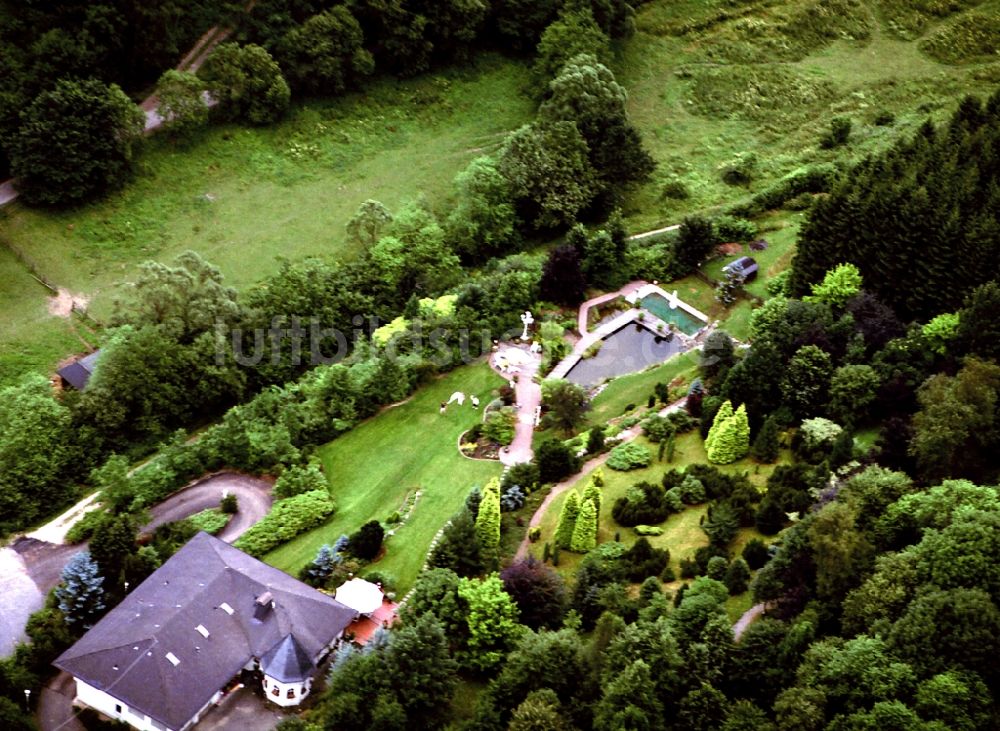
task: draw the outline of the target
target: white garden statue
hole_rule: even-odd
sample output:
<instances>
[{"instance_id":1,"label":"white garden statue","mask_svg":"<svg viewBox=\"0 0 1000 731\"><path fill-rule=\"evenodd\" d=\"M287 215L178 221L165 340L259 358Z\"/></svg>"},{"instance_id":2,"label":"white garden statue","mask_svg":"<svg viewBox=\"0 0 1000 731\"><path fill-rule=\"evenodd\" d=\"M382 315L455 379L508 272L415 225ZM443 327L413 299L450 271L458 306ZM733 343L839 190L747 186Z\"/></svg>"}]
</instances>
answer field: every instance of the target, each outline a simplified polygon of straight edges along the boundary
<instances>
[{"instance_id":1,"label":"white garden statue","mask_svg":"<svg viewBox=\"0 0 1000 731\"><path fill-rule=\"evenodd\" d=\"M450 404L456 401L459 405L463 405L465 400L465 394L462 392L454 392L447 403Z\"/></svg>"},{"instance_id":2,"label":"white garden statue","mask_svg":"<svg viewBox=\"0 0 1000 731\"><path fill-rule=\"evenodd\" d=\"M530 311L525 311L520 317L524 327L521 337L521 340L526 341L529 339L529 327L534 323L534 319Z\"/></svg>"},{"instance_id":3,"label":"white garden statue","mask_svg":"<svg viewBox=\"0 0 1000 731\"><path fill-rule=\"evenodd\" d=\"M678 305L678 291L675 289L670 293L668 301L669 307L672 309L677 309Z\"/></svg>"}]
</instances>

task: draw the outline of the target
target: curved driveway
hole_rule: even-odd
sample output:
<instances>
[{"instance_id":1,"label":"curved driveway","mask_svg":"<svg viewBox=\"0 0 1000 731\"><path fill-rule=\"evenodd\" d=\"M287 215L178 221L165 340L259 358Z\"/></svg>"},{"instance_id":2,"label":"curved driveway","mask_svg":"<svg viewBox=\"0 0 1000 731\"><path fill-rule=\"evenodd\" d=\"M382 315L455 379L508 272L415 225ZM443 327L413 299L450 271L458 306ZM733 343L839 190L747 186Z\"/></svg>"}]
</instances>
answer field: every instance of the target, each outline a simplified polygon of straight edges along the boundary
<instances>
[{"instance_id":1,"label":"curved driveway","mask_svg":"<svg viewBox=\"0 0 1000 731\"><path fill-rule=\"evenodd\" d=\"M62 570L74 554L87 548L85 543L71 545L50 542L23 535L0 553L0 656L10 655L17 642L25 639L24 628L30 614L43 606L45 597L60 581ZM148 532L165 523L182 519L218 505L224 490L237 495L238 511L218 537L230 543L266 515L272 503L270 481L231 472L223 472L199 481L179 491L151 509L152 522L141 530ZM77 517L82 517L83 512L79 511Z\"/></svg>"}]
</instances>

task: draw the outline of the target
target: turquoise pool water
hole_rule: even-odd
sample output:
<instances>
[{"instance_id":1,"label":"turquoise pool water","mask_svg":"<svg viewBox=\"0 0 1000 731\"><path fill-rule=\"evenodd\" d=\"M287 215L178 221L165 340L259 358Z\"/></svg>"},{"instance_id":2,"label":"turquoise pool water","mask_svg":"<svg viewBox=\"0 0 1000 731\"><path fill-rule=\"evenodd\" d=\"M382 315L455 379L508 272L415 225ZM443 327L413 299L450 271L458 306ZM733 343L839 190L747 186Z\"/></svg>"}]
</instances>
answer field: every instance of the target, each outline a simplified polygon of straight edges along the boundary
<instances>
[{"instance_id":1,"label":"turquoise pool water","mask_svg":"<svg viewBox=\"0 0 1000 731\"><path fill-rule=\"evenodd\" d=\"M693 335L706 324L680 307L672 310L667 300L659 294L653 293L643 298L640 302L642 307L666 323L675 325L680 331L688 335Z\"/></svg>"}]
</instances>

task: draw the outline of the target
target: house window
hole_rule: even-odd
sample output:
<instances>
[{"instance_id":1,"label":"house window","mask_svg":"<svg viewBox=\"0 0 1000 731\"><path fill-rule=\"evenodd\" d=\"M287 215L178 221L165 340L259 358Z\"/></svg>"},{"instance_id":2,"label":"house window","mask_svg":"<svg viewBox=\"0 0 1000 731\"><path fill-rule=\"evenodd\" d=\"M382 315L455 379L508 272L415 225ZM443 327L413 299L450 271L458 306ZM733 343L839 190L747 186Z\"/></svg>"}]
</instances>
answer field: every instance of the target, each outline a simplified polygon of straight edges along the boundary
<instances>
[{"instance_id":1,"label":"house window","mask_svg":"<svg viewBox=\"0 0 1000 731\"><path fill-rule=\"evenodd\" d=\"M287 691L286 698L289 699L294 699L295 697L295 692L294 688L289 688Z\"/></svg>"},{"instance_id":2,"label":"house window","mask_svg":"<svg viewBox=\"0 0 1000 731\"><path fill-rule=\"evenodd\" d=\"M272 690L272 695L276 697L280 695L280 690L277 684L275 684Z\"/></svg>"}]
</instances>

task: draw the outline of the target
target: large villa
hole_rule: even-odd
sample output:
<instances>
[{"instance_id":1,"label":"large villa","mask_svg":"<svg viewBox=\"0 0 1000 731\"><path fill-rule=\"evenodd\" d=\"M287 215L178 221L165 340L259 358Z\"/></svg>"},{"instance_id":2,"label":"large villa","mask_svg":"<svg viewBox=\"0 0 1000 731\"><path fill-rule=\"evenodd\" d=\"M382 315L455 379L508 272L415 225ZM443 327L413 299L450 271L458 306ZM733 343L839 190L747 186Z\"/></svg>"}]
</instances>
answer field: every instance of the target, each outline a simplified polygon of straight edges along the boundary
<instances>
[{"instance_id":1,"label":"large villa","mask_svg":"<svg viewBox=\"0 0 1000 731\"><path fill-rule=\"evenodd\" d=\"M317 667L364 610L352 608L206 534L201 532L142 583L53 664L75 677L76 702L140 730L185 731L195 725L209 708L248 677L259 679L268 700L282 706L296 705L309 694Z\"/></svg>"}]
</instances>

